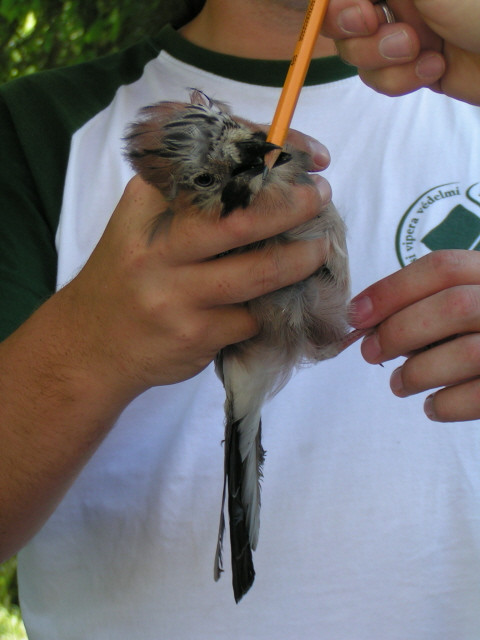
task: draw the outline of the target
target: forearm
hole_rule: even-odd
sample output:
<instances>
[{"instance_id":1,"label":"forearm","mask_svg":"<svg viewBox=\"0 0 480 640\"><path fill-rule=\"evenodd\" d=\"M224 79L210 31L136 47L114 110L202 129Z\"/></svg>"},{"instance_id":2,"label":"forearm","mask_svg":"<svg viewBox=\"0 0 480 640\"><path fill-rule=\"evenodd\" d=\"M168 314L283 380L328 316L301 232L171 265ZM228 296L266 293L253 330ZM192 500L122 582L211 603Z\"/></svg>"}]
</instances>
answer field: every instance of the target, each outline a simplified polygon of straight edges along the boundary
<instances>
[{"instance_id":1,"label":"forearm","mask_svg":"<svg viewBox=\"0 0 480 640\"><path fill-rule=\"evenodd\" d=\"M16 552L38 530L54 509L74 479L111 427L117 415L129 400L126 393L87 362L81 336L71 317L71 309L67 291L58 293L47 302L16 332L0 345L0 439L2 446L0 469L0 560Z\"/></svg>"}]
</instances>

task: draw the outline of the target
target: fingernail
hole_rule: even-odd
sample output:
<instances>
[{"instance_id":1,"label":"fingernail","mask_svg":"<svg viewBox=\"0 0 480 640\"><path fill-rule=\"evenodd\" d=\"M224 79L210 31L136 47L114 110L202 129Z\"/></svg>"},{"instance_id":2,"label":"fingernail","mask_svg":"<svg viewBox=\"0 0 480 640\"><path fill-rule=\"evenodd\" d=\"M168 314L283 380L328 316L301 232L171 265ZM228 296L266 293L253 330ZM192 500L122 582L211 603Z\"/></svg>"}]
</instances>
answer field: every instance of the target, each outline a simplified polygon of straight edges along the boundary
<instances>
[{"instance_id":1,"label":"fingernail","mask_svg":"<svg viewBox=\"0 0 480 640\"><path fill-rule=\"evenodd\" d=\"M345 9L340 12L337 19L337 26L347 35L367 35L369 32L362 12L358 6L353 6Z\"/></svg>"},{"instance_id":2,"label":"fingernail","mask_svg":"<svg viewBox=\"0 0 480 640\"><path fill-rule=\"evenodd\" d=\"M404 389L402 377L402 367L397 367L392 374L390 380L390 385L391 389L395 395L404 395Z\"/></svg>"},{"instance_id":3,"label":"fingernail","mask_svg":"<svg viewBox=\"0 0 480 640\"><path fill-rule=\"evenodd\" d=\"M431 54L421 57L418 61L415 68L416 74L421 80L436 80L442 76L445 70L445 63L442 57L437 54Z\"/></svg>"},{"instance_id":4,"label":"fingernail","mask_svg":"<svg viewBox=\"0 0 480 640\"><path fill-rule=\"evenodd\" d=\"M386 59L391 60L395 60L403 58L408 58L413 54L412 45L409 37L405 29L385 36L380 42L379 45L379 53Z\"/></svg>"},{"instance_id":5,"label":"fingernail","mask_svg":"<svg viewBox=\"0 0 480 640\"><path fill-rule=\"evenodd\" d=\"M321 176L313 174L315 175L311 175L311 179L313 180L316 185L318 191L321 198L322 202L326 204L330 202L332 197L332 192L331 187L327 180Z\"/></svg>"},{"instance_id":6,"label":"fingernail","mask_svg":"<svg viewBox=\"0 0 480 640\"><path fill-rule=\"evenodd\" d=\"M377 333L371 334L364 339L362 343L361 348L362 355L367 362L374 364L378 364L381 360L381 349Z\"/></svg>"},{"instance_id":7,"label":"fingernail","mask_svg":"<svg viewBox=\"0 0 480 640\"><path fill-rule=\"evenodd\" d=\"M433 394L426 398L424 405L424 411L428 418L433 421L438 421L438 419L435 413L434 406L433 407L434 402L433 401L434 397Z\"/></svg>"},{"instance_id":8,"label":"fingernail","mask_svg":"<svg viewBox=\"0 0 480 640\"><path fill-rule=\"evenodd\" d=\"M373 312L373 304L371 298L366 295L361 295L358 297L353 299L350 303L348 314L349 315L350 323L355 327L360 327L363 325L368 325L368 321Z\"/></svg>"},{"instance_id":9,"label":"fingernail","mask_svg":"<svg viewBox=\"0 0 480 640\"><path fill-rule=\"evenodd\" d=\"M310 155L315 165L322 169L326 168L330 163L331 158L329 153L326 147L318 141L312 139L308 141L310 151Z\"/></svg>"}]
</instances>

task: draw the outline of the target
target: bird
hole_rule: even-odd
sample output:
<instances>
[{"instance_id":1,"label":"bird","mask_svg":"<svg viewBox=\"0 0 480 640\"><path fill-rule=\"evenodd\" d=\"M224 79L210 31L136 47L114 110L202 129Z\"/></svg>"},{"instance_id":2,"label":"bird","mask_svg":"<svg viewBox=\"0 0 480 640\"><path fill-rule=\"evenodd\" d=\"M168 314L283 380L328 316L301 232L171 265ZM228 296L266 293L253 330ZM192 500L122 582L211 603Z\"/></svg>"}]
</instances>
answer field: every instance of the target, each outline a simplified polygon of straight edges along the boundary
<instances>
[{"instance_id":1,"label":"bird","mask_svg":"<svg viewBox=\"0 0 480 640\"><path fill-rule=\"evenodd\" d=\"M307 279L247 302L246 306L258 323L259 331L255 337L223 348L215 357L215 370L225 389L224 475L219 528L214 563L214 579L218 580L223 571L223 543L225 528L225 501L228 505L233 592L237 604L254 583L255 573L252 553L257 547L260 523L261 490L265 453L262 444L262 426L261 411L264 403L282 389L296 369L337 355L342 349L348 330L348 304L350 284L345 223L331 202L313 219L277 236L229 252L270 248L299 240L325 238L325 264ZM265 156L279 147L267 141L266 133L257 125L233 115L227 103L212 99L198 89L190 89L190 102L163 101L143 107L126 129L124 154L134 171L161 191L167 201L195 207L198 215L215 216L219 220L240 208L247 208L253 201L271 211L273 206L288 207L291 200L291 184L312 184L308 171L308 154L288 144L284 145L273 167L266 172Z\"/></svg>"}]
</instances>

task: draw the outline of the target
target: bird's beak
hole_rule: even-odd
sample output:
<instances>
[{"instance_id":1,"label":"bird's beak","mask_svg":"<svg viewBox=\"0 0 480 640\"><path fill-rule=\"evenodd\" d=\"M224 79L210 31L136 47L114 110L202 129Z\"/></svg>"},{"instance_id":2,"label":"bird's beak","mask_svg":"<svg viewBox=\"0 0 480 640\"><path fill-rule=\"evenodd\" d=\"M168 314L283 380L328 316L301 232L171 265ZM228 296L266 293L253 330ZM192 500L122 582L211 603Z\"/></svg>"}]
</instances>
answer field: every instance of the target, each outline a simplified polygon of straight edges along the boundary
<instances>
[{"instance_id":1,"label":"bird's beak","mask_svg":"<svg viewBox=\"0 0 480 640\"><path fill-rule=\"evenodd\" d=\"M274 166L288 162L292 156L288 153L281 151L281 147L265 140L262 133L254 133L251 138L236 143L240 154L240 161L232 171L231 175L232 179L223 188L221 199L223 206L221 215L226 217L234 208L246 208L250 203L253 195L250 184L251 180L257 176L262 175L265 182L266 156L270 153L276 153L280 152Z\"/></svg>"},{"instance_id":2,"label":"bird's beak","mask_svg":"<svg viewBox=\"0 0 480 640\"><path fill-rule=\"evenodd\" d=\"M236 143L241 153L241 164L233 170L232 175L237 175L245 171L256 171L265 174L265 170L288 162L291 158L290 154L282 151L282 148L277 145L255 136L248 140ZM276 154L274 160L269 167L266 161L269 154Z\"/></svg>"}]
</instances>

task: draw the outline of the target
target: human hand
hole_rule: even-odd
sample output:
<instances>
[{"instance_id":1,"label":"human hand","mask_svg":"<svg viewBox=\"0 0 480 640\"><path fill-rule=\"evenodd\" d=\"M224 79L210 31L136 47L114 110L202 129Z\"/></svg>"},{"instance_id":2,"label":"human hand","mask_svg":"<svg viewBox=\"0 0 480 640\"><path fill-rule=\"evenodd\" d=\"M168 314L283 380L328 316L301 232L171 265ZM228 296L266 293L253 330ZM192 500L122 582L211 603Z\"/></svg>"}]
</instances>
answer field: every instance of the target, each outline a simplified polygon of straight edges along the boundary
<instances>
[{"instance_id":1,"label":"human hand","mask_svg":"<svg viewBox=\"0 0 480 640\"><path fill-rule=\"evenodd\" d=\"M272 206L268 211L260 210L254 205L221 218L197 215L194 208L178 212L154 232L154 222L168 206L159 191L136 177L129 183L97 247L81 272L62 292L76 311L74 317L85 345L84 351L88 368L96 370L102 381L112 389L120 387L126 395L136 395L150 386L174 383L189 378L203 369L223 346L252 337L259 329L242 303L305 278L323 263L323 241L295 242L272 251L262 250L222 255L232 249L276 235L314 217L324 208L330 199L330 187L323 178L315 176L317 187L306 185L291 186L293 208ZM311 150L313 171L323 168L329 163L325 148L293 132L291 141Z\"/></svg>"},{"instance_id":2,"label":"human hand","mask_svg":"<svg viewBox=\"0 0 480 640\"><path fill-rule=\"evenodd\" d=\"M373 328L361 345L362 354L368 363L381 363L406 354L406 362L392 373L390 384L393 392L400 397L407 397L427 390L441 388L425 400L425 413L434 421L462 421L480 418L480 254L475 251L450 250L433 252L367 288L352 301L351 313L353 326L359 329Z\"/></svg>"},{"instance_id":3,"label":"human hand","mask_svg":"<svg viewBox=\"0 0 480 640\"><path fill-rule=\"evenodd\" d=\"M322 33L335 39L340 56L346 61L358 67L360 76L367 85L382 93L393 96L409 93L421 87L427 87L466 102L480 105L480 4L473 0L389 0L388 4L396 18L396 24L386 24L386 18L381 8L368 0L331 0Z\"/></svg>"}]
</instances>

